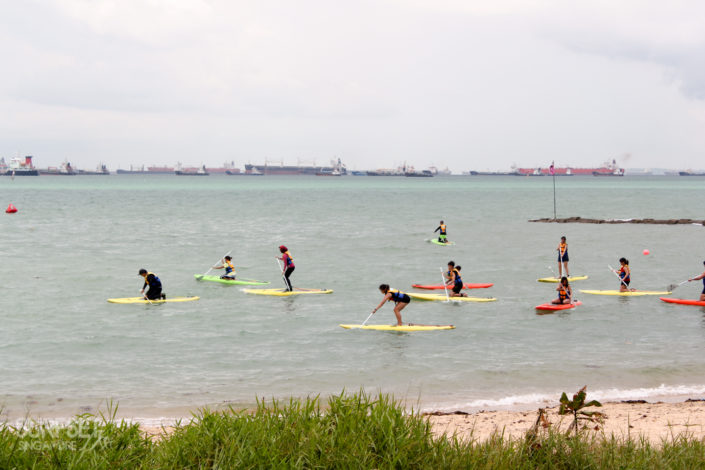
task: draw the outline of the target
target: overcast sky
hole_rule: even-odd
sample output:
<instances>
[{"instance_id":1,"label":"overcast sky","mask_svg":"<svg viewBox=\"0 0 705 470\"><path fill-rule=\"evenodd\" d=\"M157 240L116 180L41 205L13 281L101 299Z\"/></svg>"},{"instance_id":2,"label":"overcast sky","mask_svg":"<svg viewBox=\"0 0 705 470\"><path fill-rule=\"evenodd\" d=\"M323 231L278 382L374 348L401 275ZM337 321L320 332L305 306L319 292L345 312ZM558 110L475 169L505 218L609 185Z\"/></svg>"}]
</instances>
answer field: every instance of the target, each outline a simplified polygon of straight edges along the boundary
<instances>
[{"instance_id":1,"label":"overcast sky","mask_svg":"<svg viewBox=\"0 0 705 470\"><path fill-rule=\"evenodd\" d=\"M76 167L90 169L102 161L112 169L136 164L175 164L219 166L226 161L261 163L271 161L324 163L337 156L351 169L390 167L406 162L420 169L433 165L460 171L548 165L594 166L614 157L624 167L705 168L705 1L564 1L379 0L342 2L326 0L237 1L183 0L0 0L0 156L34 155L36 166L55 165L68 158Z\"/></svg>"}]
</instances>

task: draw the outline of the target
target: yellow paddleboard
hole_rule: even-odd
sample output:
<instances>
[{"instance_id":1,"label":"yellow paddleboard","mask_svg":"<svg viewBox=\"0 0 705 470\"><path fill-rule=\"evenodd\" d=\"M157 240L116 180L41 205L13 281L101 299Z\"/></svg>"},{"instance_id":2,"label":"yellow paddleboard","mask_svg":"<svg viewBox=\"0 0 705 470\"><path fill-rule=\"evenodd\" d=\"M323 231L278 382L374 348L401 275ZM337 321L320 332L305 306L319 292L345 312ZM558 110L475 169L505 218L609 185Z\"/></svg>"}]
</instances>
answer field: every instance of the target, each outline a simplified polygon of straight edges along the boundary
<instances>
[{"instance_id":1,"label":"yellow paddleboard","mask_svg":"<svg viewBox=\"0 0 705 470\"><path fill-rule=\"evenodd\" d=\"M412 332L413 331L430 331L454 329L456 327L452 325L423 325L409 324L400 326L392 325L371 325L349 324L341 324L340 327L347 329L360 329L369 330L392 331Z\"/></svg>"},{"instance_id":2,"label":"yellow paddleboard","mask_svg":"<svg viewBox=\"0 0 705 470\"><path fill-rule=\"evenodd\" d=\"M107 299L107 301L111 303L126 304L159 304L167 302L183 302L194 301L200 298L196 296L192 296L190 297L174 297L165 299L153 300L146 300L142 297L120 298L115 298Z\"/></svg>"},{"instance_id":3,"label":"yellow paddleboard","mask_svg":"<svg viewBox=\"0 0 705 470\"><path fill-rule=\"evenodd\" d=\"M546 278L540 278L536 280L539 282L552 283L556 283L560 282L560 278L554 277L548 277ZM584 275L580 276L574 276L568 277L568 281L571 282L575 281L588 279L588 275Z\"/></svg>"},{"instance_id":4,"label":"yellow paddleboard","mask_svg":"<svg viewBox=\"0 0 705 470\"><path fill-rule=\"evenodd\" d=\"M436 294L414 293L407 293L409 297L420 300L435 301L445 301L449 300L453 302L489 302L496 301L496 298L472 297L448 297L444 294Z\"/></svg>"},{"instance_id":5,"label":"yellow paddleboard","mask_svg":"<svg viewBox=\"0 0 705 470\"><path fill-rule=\"evenodd\" d=\"M658 295L668 295L672 292L664 291L633 291L623 292L616 290L580 290L581 293L597 295L622 296L635 296Z\"/></svg>"},{"instance_id":6,"label":"yellow paddleboard","mask_svg":"<svg viewBox=\"0 0 705 470\"><path fill-rule=\"evenodd\" d=\"M329 294L333 292L333 290L327 289L308 289L294 288L294 291L287 291L282 288L276 289L249 289L243 289L243 291L249 294L263 295L272 296L290 296L308 294Z\"/></svg>"}]
</instances>

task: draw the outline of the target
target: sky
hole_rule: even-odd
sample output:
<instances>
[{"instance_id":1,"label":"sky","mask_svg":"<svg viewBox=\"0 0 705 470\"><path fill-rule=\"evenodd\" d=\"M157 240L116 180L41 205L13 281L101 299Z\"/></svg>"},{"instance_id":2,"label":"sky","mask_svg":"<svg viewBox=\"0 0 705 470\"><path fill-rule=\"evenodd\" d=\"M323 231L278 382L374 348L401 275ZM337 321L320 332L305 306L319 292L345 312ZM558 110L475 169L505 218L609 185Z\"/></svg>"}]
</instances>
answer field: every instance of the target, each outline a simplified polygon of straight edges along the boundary
<instances>
[{"instance_id":1,"label":"sky","mask_svg":"<svg viewBox=\"0 0 705 470\"><path fill-rule=\"evenodd\" d=\"M0 0L0 157L34 155L36 166L43 167L69 160L77 168L91 169L103 162L111 169L133 165L219 165L271 162L325 164L338 157L351 169L391 168L405 163L421 170L433 165L458 172L472 170L508 170L513 163L521 167L556 166L592 167L614 157L622 167L705 168L705 2L633 0L608 1L522 0L361 0L346 2L323 0L239 1L207 0Z\"/></svg>"}]
</instances>

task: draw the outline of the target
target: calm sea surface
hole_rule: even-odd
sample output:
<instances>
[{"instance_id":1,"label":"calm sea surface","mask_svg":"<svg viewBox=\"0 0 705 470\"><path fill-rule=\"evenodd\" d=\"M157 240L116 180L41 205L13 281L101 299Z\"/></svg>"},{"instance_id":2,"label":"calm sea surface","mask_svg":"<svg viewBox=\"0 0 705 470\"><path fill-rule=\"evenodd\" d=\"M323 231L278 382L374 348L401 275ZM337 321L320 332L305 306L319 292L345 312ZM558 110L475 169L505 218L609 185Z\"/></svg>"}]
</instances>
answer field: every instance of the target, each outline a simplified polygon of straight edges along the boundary
<instances>
[{"instance_id":1,"label":"calm sea surface","mask_svg":"<svg viewBox=\"0 0 705 470\"><path fill-rule=\"evenodd\" d=\"M64 416L101 406L111 398L130 416L178 416L203 405L225 403L248 407L259 397L326 395L361 389L389 392L430 409L518 407L556 401L562 391L574 392L585 384L592 398L613 399L696 396L705 395L705 308L666 305L655 297L625 298L576 294L585 305L564 313L538 316L533 307L555 297L555 285L535 282L538 277L551 276L560 235L568 236L571 272L591 277L573 284L576 289L617 289L619 283L607 267L623 256L631 260L633 288L657 290L703 272L705 227L697 226L530 224L527 219L553 216L552 182L549 178L501 177L453 177L425 179L382 177L209 177L111 176L0 178L0 204L15 203L18 214L1 214L0 327L0 406L6 418L21 416L27 411L40 416ZM705 179L675 177L557 178L558 215L609 218L703 218ZM448 260L462 265L465 282L494 282L492 289L470 291L475 295L498 297L498 302L458 304L414 301L402 312L406 322L456 324L456 330L407 334L343 330L339 323L361 323L382 298L376 287L382 282L407 291L412 283L437 283ZM240 276L282 283L275 258L278 244L288 245L297 267L292 278L296 287L334 289L333 295L281 298L246 295L241 287L194 281L194 273L202 273L230 249ZM155 305L107 304L106 298L137 296L142 283L136 272L143 267L160 275L168 296L198 295L198 302ZM455 245L443 248L427 242L442 218ZM674 291L674 297L697 298L703 284L692 282ZM392 305L386 305L369 323L393 323Z\"/></svg>"}]
</instances>

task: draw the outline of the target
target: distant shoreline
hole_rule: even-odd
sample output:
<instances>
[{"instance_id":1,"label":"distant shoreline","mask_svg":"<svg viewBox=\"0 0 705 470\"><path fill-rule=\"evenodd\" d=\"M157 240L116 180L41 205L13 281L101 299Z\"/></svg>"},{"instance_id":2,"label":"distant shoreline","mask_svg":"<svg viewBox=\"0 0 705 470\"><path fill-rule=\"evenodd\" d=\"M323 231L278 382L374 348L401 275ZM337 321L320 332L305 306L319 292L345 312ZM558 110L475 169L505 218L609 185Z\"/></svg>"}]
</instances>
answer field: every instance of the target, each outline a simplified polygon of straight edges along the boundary
<instances>
[{"instance_id":1,"label":"distant shoreline","mask_svg":"<svg viewBox=\"0 0 705 470\"><path fill-rule=\"evenodd\" d=\"M649 218L641 219L634 219L630 218L624 219L603 219L583 218L575 215L575 217L559 218L550 218L530 219L529 222L538 223L573 223L596 224L639 224L662 225L705 225L705 220L691 219L687 218L681 219L653 219Z\"/></svg>"}]
</instances>

